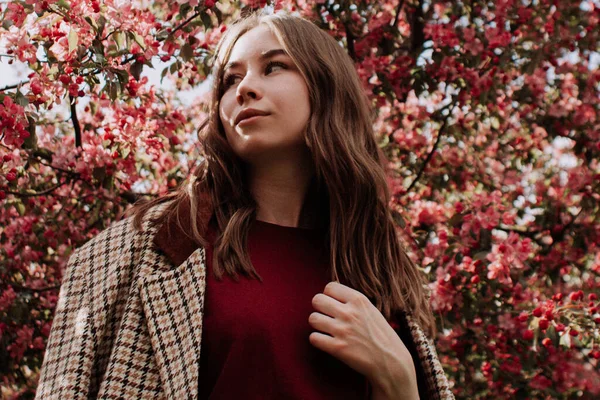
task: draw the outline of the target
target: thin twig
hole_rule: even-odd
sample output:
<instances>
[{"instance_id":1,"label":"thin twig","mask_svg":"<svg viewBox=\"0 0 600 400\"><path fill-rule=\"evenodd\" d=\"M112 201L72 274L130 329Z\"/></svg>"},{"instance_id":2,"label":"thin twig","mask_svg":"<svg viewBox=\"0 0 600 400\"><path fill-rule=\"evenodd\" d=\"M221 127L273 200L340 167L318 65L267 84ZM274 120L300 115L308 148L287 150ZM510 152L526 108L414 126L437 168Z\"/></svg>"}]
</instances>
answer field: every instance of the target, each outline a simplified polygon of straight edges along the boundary
<instances>
[{"instance_id":1,"label":"thin twig","mask_svg":"<svg viewBox=\"0 0 600 400\"><path fill-rule=\"evenodd\" d=\"M200 10L186 20L180 24L173 30L170 32L168 36L170 37L176 32L181 29L195 18L201 14Z\"/></svg>"},{"instance_id":2,"label":"thin twig","mask_svg":"<svg viewBox=\"0 0 600 400\"><path fill-rule=\"evenodd\" d=\"M437 148L440 142L447 124L447 119L448 118L444 119L440 128L439 128L437 137L435 142L431 150L428 154L426 158L423 162L415 178L411 183L405 193L409 193L421 177ZM440 113L445 109L451 106L453 107L455 105L452 103L439 110Z\"/></svg>"},{"instance_id":3,"label":"thin twig","mask_svg":"<svg viewBox=\"0 0 600 400\"><path fill-rule=\"evenodd\" d=\"M25 152L25 154L27 154L28 159L31 160L38 162L43 165L68 175L77 179L80 179L80 175L79 173L64 169L60 167L55 166L51 164L46 163L42 161L42 158L37 158L42 156L43 155L33 153L35 154L33 155L29 154L29 152ZM9 147L1 143L0 142L0 147L2 147L6 149L10 152L14 150Z\"/></svg>"},{"instance_id":4,"label":"thin twig","mask_svg":"<svg viewBox=\"0 0 600 400\"><path fill-rule=\"evenodd\" d=\"M67 183L69 181L64 182L56 185L48 189L44 190L40 192L31 193L15 192L9 191L6 193L10 194L15 195L19 197L33 197L45 195L50 193L61 187Z\"/></svg>"}]
</instances>

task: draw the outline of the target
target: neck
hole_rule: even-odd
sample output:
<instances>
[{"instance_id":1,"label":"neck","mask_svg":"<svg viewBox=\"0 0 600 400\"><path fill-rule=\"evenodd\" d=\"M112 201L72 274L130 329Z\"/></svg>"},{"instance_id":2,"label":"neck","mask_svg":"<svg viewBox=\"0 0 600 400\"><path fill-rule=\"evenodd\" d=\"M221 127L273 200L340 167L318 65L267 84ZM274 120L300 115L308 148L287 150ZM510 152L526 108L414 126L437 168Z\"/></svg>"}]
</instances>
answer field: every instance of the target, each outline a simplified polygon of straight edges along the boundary
<instances>
[{"instance_id":1,"label":"neck","mask_svg":"<svg viewBox=\"0 0 600 400\"><path fill-rule=\"evenodd\" d=\"M256 219L279 225L293 227L312 227L314 223L310 216L312 211L305 207L309 187L314 174L314 169L308 157L274 160L256 165L248 165L247 177L250 190L257 203L257 210Z\"/></svg>"}]
</instances>

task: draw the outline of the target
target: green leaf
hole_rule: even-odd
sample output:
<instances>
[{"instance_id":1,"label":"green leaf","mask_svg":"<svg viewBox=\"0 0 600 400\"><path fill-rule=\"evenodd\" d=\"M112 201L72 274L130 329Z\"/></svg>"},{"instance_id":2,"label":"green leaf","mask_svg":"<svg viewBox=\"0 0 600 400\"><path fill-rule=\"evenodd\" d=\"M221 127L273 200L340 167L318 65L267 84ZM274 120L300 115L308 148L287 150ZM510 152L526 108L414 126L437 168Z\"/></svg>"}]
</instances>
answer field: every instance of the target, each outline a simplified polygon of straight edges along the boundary
<instances>
[{"instance_id":1,"label":"green leaf","mask_svg":"<svg viewBox=\"0 0 600 400\"><path fill-rule=\"evenodd\" d=\"M124 70L114 70L112 71L116 74L120 84L123 86L127 84L129 81L129 75L128 71Z\"/></svg>"},{"instance_id":2,"label":"green leaf","mask_svg":"<svg viewBox=\"0 0 600 400\"><path fill-rule=\"evenodd\" d=\"M111 175L105 178L102 185L104 189L110 190L114 189L114 177L115 176Z\"/></svg>"},{"instance_id":3,"label":"green leaf","mask_svg":"<svg viewBox=\"0 0 600 400\"><path fill-rule=\"evenodd\" d=\"M218 25L220 25L223 20L223 15L221 11L218 7L213 7L211 10L216 16L217 17Z\"/></svg>"},{"instance_id":4,"label":"green leaf","mask_svg":"<svg viewBox=\"0 0 600 400\"><path fill-rule=\"evenodd\" d=\"M91 215L87 221L88 226L92 226L98 222L99 218L99 212L98 207L94 207L93 211L92 211Z\"/></svg>"},{"instance_id":5,"label":"green leaf","mask_svg":"<svg viewBox=\"0 0 600 400\"><path fill-rule=\"evenodd\" d=\"M180 5L179 11L179 15L180 19L181 19L185 18L188 13L191 9L191 7L189 3L184 3Z\"/></svg>"},{"instance_id":6,"label":"green leaf","mask_svg":"<svg viewBox=\"0 0 600 400\"><path fill-rule=\"evenodd\" d=\"M85 17L86 23L87 21L89 25L92 26L92 27L97 34L98 30L98 25L97 25L95 20L88 16Z\"/></svg>"},{"instance_id":7,"label":"green leaf","mask_svg":"<svg viewBox=\"0 0 600 400\"><path fill-rule=\"evenodd\" d=\"M177 62L175 62L170 65L169 70L170 73L173 74L177 72L179 68L179 63Z\"/></svg>"},{"instance_id":8,"label":"green leaf","mask_svg":"<svg viewBox=\"0 0 600 400\"><path fill-rule=\"evenodd\" d=\"M202 12L201 15L201 19L204 26L206 30L207 30L213 27L213 23L212 20L208 14L204 12Z\"/></svg>"},{"instance_id":9,"label":"green leaf","mask_svg":"<svg viewBox=\"0 0 600 400\"><path fill-rule=\"evenodd\" d=\"M383 148L387 146L389 143L389 135L385 134L384 134L382 138L382 139L378 145L379 148Z\"/></svg>"},{"instance_id":10,"label":"green leaf","mask_svg":"<svg viewBox=\"0 0 600 400\"><path fill-rule=\"evenodd\" d=\"M500 125L498 118L494 116L490 118L491 124L492 127L496 130L498 130Z\"/></svg>"},{"instance_id":11,"label":"green leaf","mask_svg":"<svg viewBox=\"0 0 600 400\"><path fill-rule=\"evenodd\" d=\"M136 41L136 43L143 49L141 50L145 50L146 47L145 43L144 38L136 32L134 31L135 32L130 32L132 39Z\"/></svg>"},{"instance_id":12,"label":"green leaf","mask_svg":"<svg viewBox=\"0 0 600 400\"><path fill-rule=\"evenodd\" d=\"M23 95L18 89L15 95L15 102L23 107L26 107L29 103L29 102L28 98Z\"/></svg>"},{"instance_id":13,"label":"green leaf","mask_svg":"<svg viewBox=\"0 0 600 400\"><path fill-rule=\"evenodd\" d=\"M20 216L24 216L26 211L25 205L19 200L16 204L15 202L15 207Z\"/></svg>"},{"instance_id":14,"label":"green leaf","mask_svg":"<svg viewBox=\"0 0 600 400\"><path fill-rule=\"evenodd\" d=\"M404 229L406 227L406 223L404 219L400 213L395 210L392 210L392 215L394 222L402 228Z\"/></svg>"},{"instance_id":15,"label":"green leaf","mask_svg":"<svg viewBox=\"0 0 600 400\"><path fill-rule=\"evenodd\" d=\"M114 81L116 82L113 82L110 88L110 96L111 100L115 101L118 97L120 92L121 92L120 88L121 89L119 81Z\"/></svg>"},{"instance_id":16,"label":"green leaf","mask_svg":"<svg viewBox=\"0 0 600 400\"><path fill-rule=\"evenodd\" d=\"M155 39L159 41L163 41L167 39L169 35L169 33L165 30L158 32L157 35L156 34Z\"/></svg>"},{"instance_id":17,"label":"green leaf","mask_svg":"<svg viewBox=\"0 0 600 400\"><path fill-rule=\"evenodd\" d=\"M560 336L559 343L560 345L566 348L570 348L571 346L571 337L568 333L564 333Z\"/></svg>"},{"instance_id":18,"label":"green leaf","mask_svg":"<svg viewBox=\"0 0 600 400\"><path fill-rule=\"evenodd\" d=\"M554 346L557 347L558 347L559 343L559 338L556 331L555 327L552 325L550 325L546 332L547 337L549 337L552 341Z\"/></svg>"},{"instance_id":19,"label":"green leaf","mask_svg":"<svg viewBox=\"0 0 600 400\"><path fill-rule=\"evenodd\" d=\"M457 213L452 216L448 222L447 225L452 226L457 226L461 224L462 224L463 216L463 215Z\"/></svg>"},{"instance_id":20,"label":"green leaf","mask_svg":"<svg viewBox=\"0 0 600 400\"><path fill-rule=\"evenodd\" d=\"M46 161L52 162L53 154L55 154L51 151L45 148L39 148L34 151L34 154L42 158L48 160Z\"/></svg>"},{"instance_id":21,"label":"green leaf","mask_svg":"<svg viewBox=\"0 0 600 400\"><path fill-rule=\"evenodd\" d=\"M7 30L13 25L13 21L7 19L2 21L2 27L6 30Z\"/></svg>"},{"instance_id":22,"label":"green leaf","mask_svg":"<svg viewBox=\"0 0 600 400\"><path fill-rule=\"evenodd\" d=\"M485 260L487 256L489 253L489 251L481 251L474 254L472 259L475 260Z\"/></svg>"},{"instance_id":23,"label":"green leaf","mask_svg":"<svg viewBox=\"0 0 600 400\"><path fill-rule=\"evenodd\" d=\"M125 33L121 31L117 31L113 35L114 40L117 45L117 49L119 50L127 48L127 38Z\"/></svg>"},{"instance_id":24,"label":"green leaf","mask_svg":"<svg viewBox=\"0 0 600 400\"><path fill-rule=\"evenodd\" d=\"M190 44L189 43L185 43L182 47L180 51L180 54L182 58L184 61L188 61L193 58L194 53L192 48Z\"/></svg>"},{"instance_id":25,"label":"green leaf","mask_svg":"<svg viewBox=\"0 0 600 400\"><path fill-rule=\"evenodd\" d=\"M71 28L68 36L69 50L69 52L73 51L76 47L77 48L79 38L77 32L72 28Z\"/></svg>"},{"instance_id":26,"label":"green leaf","mask_svg":"<svg viewBox=\"0 0 600 400\"><path fill-rule=\"evenodd\" d=\"M28 131L30 135L28 138L26 138L23 144L23 148L26 149L37 149L36 121L33 118L28 116L27 118L29 123L28 127Z\"/></svg>"},{"instance_id":27,"label":"green leaf","mask_svg":"<svg viewBox=\"0 0 600 400\"><path fill-rule=\"evenodd\" d=\"M67 0L58 0L58 2L56 4L60 7L69 10L71 9L70 2Z\"/></svg>"},{"instance_id":28,"label":"green leaf","mask_svg":"<svg viewBox=\"0 0 600 400\"><path fill-rule=\"evenodd\" d=\"M100 40L95 38L92 42L92 47L91 45L92 50L95 55L98 62L102 64L105 62L104 51L104 46Z\"/></svg>"},{"instance_id":29,"label":"green leaf","mask_svg":"<svg viewBox=\"0 0 600 400\"><path fill-rule=\"evenodd\" d=\"M143 69L144 65L143 63L139 63L136 61L131 65L130 70L131 75L138 81L139 81L141 73Z\"/></svg>"},{"instance_id":30,"label":"green leaf","mask_svg":"<svg viewBox=\"0 0 600 400\"><path fill-rule=\"evenodd\" d=\"M97 21L98 27L98 36L102 36L106 22L106 18L105 17L101 15L98 19Z\"/></svg>"}]
</instances>

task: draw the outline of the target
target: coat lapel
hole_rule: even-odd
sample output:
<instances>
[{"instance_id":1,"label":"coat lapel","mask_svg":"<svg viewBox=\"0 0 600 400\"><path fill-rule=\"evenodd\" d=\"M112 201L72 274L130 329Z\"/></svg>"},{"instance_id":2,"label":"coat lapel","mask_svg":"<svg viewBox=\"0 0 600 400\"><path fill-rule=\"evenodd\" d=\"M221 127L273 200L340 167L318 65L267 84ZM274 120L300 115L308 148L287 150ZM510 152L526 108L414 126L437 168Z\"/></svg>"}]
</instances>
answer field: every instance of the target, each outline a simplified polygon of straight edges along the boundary
<instances>
[{"instance_id":1,"label":"coat lapel","mask_svg":"<svg viewBox=\"0 0 600 400\"><path fill-rule=\"evenodd\" d=\"M198 375L202 328L202 321L205 287L205 249L189 244L189 250L196 248L180 264L176 264L156 247L157 228L147 225L145 239L147 243L141 256L140 275L137 285L152 346L166 397L176 399L196 399L198 392ZM177 233L172 236L167 235L177 242Z\"/></svg>"}]
</instances>

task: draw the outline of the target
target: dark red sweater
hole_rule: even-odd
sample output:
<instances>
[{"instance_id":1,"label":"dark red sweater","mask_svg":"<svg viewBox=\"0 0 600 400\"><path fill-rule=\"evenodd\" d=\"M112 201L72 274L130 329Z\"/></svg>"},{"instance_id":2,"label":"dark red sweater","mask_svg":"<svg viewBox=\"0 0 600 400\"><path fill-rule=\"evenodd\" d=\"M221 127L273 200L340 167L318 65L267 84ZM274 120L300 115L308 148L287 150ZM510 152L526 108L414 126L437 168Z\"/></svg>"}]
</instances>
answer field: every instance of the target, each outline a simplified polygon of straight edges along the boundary
<instances>
[{"instance_id":1,"label":"dark red sweater","mask_svg":"<svg viewBox=\"0 0 600 400\"><path fill-rule=\"evenodd\" d=\"M313 330L308 322L309 314L314 311L311 302L314 295L322 291L330 279L329 262L318 230L286 227L256 220L251 228L248 240L248 251L253 265L264 282L241 277L237 283L226 275L222 281L216 281L212 269L213 246L206 247L207 273L199 382L199 399L346 399L367 399L367 381L363 376L330 355L315 348L309 341L309 335ZM214 230L209 228L208 236L211 243L214 237Z\"/></svg>"}]
</instances>

